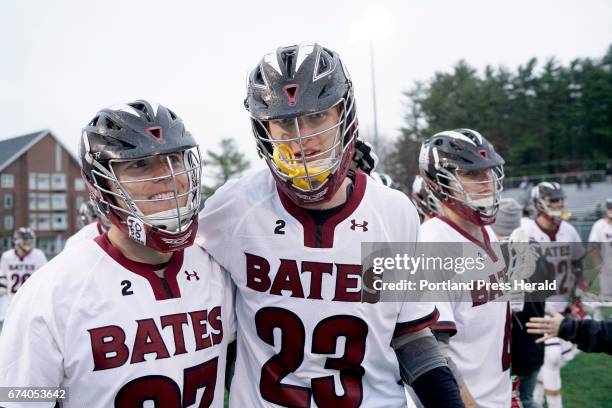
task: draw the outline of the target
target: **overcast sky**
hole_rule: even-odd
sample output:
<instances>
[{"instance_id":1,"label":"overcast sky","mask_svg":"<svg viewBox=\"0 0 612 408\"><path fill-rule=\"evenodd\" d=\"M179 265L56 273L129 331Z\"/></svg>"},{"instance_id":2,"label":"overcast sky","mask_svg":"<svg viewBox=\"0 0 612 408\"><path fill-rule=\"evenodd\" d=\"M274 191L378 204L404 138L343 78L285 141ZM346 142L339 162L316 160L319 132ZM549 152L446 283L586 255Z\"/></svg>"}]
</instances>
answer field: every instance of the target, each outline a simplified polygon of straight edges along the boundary
<instances>
[{"instance_id":1,"label":"overcast sky","mask_svg":"<svg viewBox=\"0 0 612 408\"><path fill-rule=\"evenodd\" d=\"M171 1L152 0L54 1L2 0L0 13L0 140L48 127L75 152L81 129L100 107L141 98L152 99L170 107L181 116L204 148L214 148L222 137L235 137L252 162L258 161L247 114L243 107L246 77L264 53L279 46L309 41L316 41L340 53L352 76L362 130L371 134L373 124L369 50L359 24L365 14L387 15L382 37L374 40L379 131L393 139L402 125L403 105L402 91L412 86L415 80L427 80L437 71L447 71L461 58L479 69L489 64L496 66L502 64L513 70L533 56L543 60L553 55L564 64L577 57L601 57L612 42L612 0L571 1L565 0L478 0L367 1L363 0L255 1Z\"/></svg>"}]
</instances>

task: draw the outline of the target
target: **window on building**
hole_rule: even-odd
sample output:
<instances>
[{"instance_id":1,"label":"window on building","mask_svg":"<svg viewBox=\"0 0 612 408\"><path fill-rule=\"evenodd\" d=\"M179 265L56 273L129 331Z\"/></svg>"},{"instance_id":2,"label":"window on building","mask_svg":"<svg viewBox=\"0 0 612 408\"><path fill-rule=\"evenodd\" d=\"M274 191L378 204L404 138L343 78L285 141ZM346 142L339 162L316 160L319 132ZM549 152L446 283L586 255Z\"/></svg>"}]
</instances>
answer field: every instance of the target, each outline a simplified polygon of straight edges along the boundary
<instances>
[{"instance_id":1,"label":"window on building","mask_svg":"<svg viewBox=\"0 0 612 408\"><path fill-rule=\"evenodd\" d=\"M35 211L37 208L37 194L35 193L29 193L29 210L31 211Z\"/></svg>"},{"instance_id":2,"label":"window on building","mask_svg":"<svg viewBox=\"0 0 612 408\"><path fill-rule=\"evenodd\" d=\"M51 177L51 186L52 190L62 190L62 191L67 189L66 179L66 175L62 173L54 173Z\"/></svg>"},{"instance_id":3,"label":"window on building","mask_svg":"<svg viewBox=\"0 0 612 408\"><path fill-rule=\"evenodd\" d=\"M7 209L12 209L14 204L13 195L12 193L8 193L4 194L4 208Z\"/></svg>"},{"instance_id":4,"label":"window on building","mask_svg":"<svg viewBox=\"0 0 612 408\"><path fill-rule=\"evenodd\" d=\"M29 225L33 230L37 230L37 214L29 214Z\"/></svg>"},{"instance_id":5,"label":"window on building","mask_svg":"<svg viewBox=\"0 0 612 408\"><path fill-rule=\"evenodd\" d=\"M4 229L7 230L12 230L14 227L14 219L12 215L5 215L4 218Z\"/></svg>"},{"instance_id":6,"label":"window on building","mask_svg":"<svg viewBox=\"0 0 612 408\"><path fill-rule=\"evenodd\" d=\"M51 186L50 185L50 175L46 173L38 173L37 176L37 189L40 190L50 190Z\"/></svg>"},{"instance_id":7,"label":"window on building","mask_svg":"<svg viewBox=\"0 0 612 408\"><path fill-rule=\"evenodd\" d=\"M1 176L1 180L0 185L2 188L14 188L14 175L10 174L2 174Z\"/></svg>"},{"instance_id":8,"label":"window on building","mask_svg":"<svg viewBox=\"0 0 612 408\"><path fill-rule=\"evenodd\" d=\"M57 231L63 231L67 229L68 228L67 221L67 214L65 213L56 213L52 215L52 224L51 226L52 230Z\"/></svg>"},{"instance_id":9,"label":"window on building","mask_svg":"<svg viewBox=\"0 0 612 408\"><path fill-rule=\"evenodd\" d=\"M29 190L36 190L37 188L37 174L35 173L29 173L28 181L29 186Z\"/></svg>"},{"instance_id":10,"label":"window on building","mask_svg":"<svg viewBox=\"0 0 612 408\"><path fill-rule=\"evenodd\" d=\"M51 228L51 219L50 214L37 214L37 230L42 231L49 231Z\"/></svg>"},{"instance_id":11,"label":"window on building","mask_svg":"<svg viewBox=\"0 0 612 408\"><path fill-rule=\"evenodd\" d=\"M50 194L48 193L38 193L37 196L37 209L40 210L49 210L51 209L50 200Z\"/></svg>"},{"instance_id":12,"label":"window on building","mask_svg":"<svg viewBox=\"0 0 612 408\"><path fill-rule=\"evenodd\" d=\"M75 178L74 181L74 190L77 191L84 191L85 189L85 184L83 179L81 178Z\"/></svg>"},{"instance_id":13,"label":"window on building","mask_svg":"<svg viewBox=\"0 0 612 408\"><path fill-rule=\"evenodd\" d=\"M52 210L67 210L66 194L52 194L51 201Z\"/></svg>"}]
</instances>

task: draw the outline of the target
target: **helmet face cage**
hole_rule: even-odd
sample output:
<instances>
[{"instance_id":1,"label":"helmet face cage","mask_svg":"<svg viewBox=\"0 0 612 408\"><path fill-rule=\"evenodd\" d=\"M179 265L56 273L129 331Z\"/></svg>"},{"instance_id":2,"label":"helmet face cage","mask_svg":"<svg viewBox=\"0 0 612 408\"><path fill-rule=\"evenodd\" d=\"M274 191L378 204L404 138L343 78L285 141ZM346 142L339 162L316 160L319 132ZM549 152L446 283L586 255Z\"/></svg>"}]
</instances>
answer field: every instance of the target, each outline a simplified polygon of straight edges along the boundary
<instances>
[{"instance_id":1,"label":"helmet face cage","mask_svg":"<svg viewBox=\"0 0 612 408\"><path fill-rule=\"evenodd\" d=\"M489 180L481 181L462 181L459 174L460 170L451 170L444 168L440 168L440 170L436 175L437 182L442 188L441 193L446 200L453 200L462 204L477 212L485 217L495 217L503 189L503 179L504 177L503 166L497 166L486 170L489 172ZM492 183L492 192L484 194L474 193L467 193L468 188L476 186Z\"/></svg>"},{"instance_id":2,"label":"helmet face cage","mask_svg":"<svg viewBox=\"0 0 612 408\"><path fill-rule=\"evenodd\" d=\"M413 183L411 197L419 213L423 216L431 217L441 213L440 203L436 197L430 191L420 175L417 175Z\"/></svg>"},{"instance_id":3,"label":"helmet face cage","mask_svg":"<svg viewBox=\"0 0 612 408\"><path fill-rule=\"evenodd\" d=\"M534 205L538 213L542 213L553 219L559 219L563 216L565 194L560 184L556 182L542 182L533 188L532 193L532 197ZM561 206L557 209L552 209L550 200L561 200Z\"/></svg>"},{"instance_id":4,"label":"helmet face cage","mask_svg":"<svg viewBox=\"0 0 612 408\"><path fill-rule=\"evenodd\" d=\"M16 230L13 235L13 241L15 248L25 252L29 252L35 247L36 241L36 236L34 232L31 228L21 227Z\"/></svg>"},{"instance_id":5,"label":"helmet face cage","mask_svg":"<svg viewBox=\"0 0 612 408\"><path fill-rule=\"evenodd\" d=\"M503 182L504 174L503 167L504 161L495 151L492 145L478 132L468 129L456 129L456 130L440 132L427 141L423 143L419 156L419 167L421 175L426 182L429 189L435 198L449 207L469 221L477 225L486 225L494 223L503 189ZM465 179L469 172L480 172L487 171L488 175L487 180L482 181L478 180L472 181ZM483 193L470 193L469 191L479 191L478 187L491 182L491 192Z\"/></svg>"},{"instance_id":6,"label":"helmet face cage","mask_svg":"<svg viewBox=\"0 0 612 408\"><path fill-rule=\"evenodd\" d=\"M98 162L94 162L95 169L91 171L93 178L93 187L100 192L99 206L113 212L121 219L132 217L136 218L146 225L154 229L162 230L168 234L180 234L189 228L194 219L197 215L200 204L201 196L200 182L201 178L201 158L199 146L181 152L182 163L179 169L175 168L170 157L171 153L163 155L169 170L169 174L162 176L120 181L120 175L115 174L115 164L134 161L141 159L121 160L112 160L108 162L108 168ZM171 197L148 199L134 198L128 193L129 185L140 183L158 182L161 180L172 180L173 193ZM152 214L146 214L140 209L139 204L145 203L164 202L172 202L174 208ZM176 178L180 176L187 176L187 191L179 193L179 184ZM186 206L179 205L183 197L186 197ZM117 200L122 200L126 208L116 204ZM116 191L110 188L111 184Z\"/></svg>"},{"instance_id":7,"label":"helmet face cage","mask_svg":"<svg viewBox=\"0 0 612 408\"><path fill-rule=\"evenodd\" d=\"M77 220L77 228L80 229L94 222L99 218L99 214L96 210L94 205L91 201L87 201L82 203L79 209L79 216Z\"/></svg>"},{"instance_id":8,"label":"helmet face cage","mask_svg":"<svg viewBox=\"0 0 612 408\"><path fill-rule=\"evenodd\" d=\"M358 125L352 86L348 73L338 54L315 43L306 43L278 48L273 52L265 55L250 74L248 79L245 106L250 113L252 128L260 156L265 159L279 189L297 205L311 205L331 199L344 180L350 167L358 131ZM303 121L308 121L310 116L330 110L335 108L339 114L338 122L332 124L325 120L318 125L314 118L307 128L317 130L305 130ZM270 134L271 121L279 121L275 125L290 126L289 138L275 139ZM317 137L329 137L321 151L309 151L308 141Z\"/></svg>"},{"instance_id":9,"label":"helmet face cage","mask_svg":"<svg viewBox=\"0 0 612 408\"><path fill-rule=\"evenodd\" d=\"M269 122L253 118L253 127L259 150L274 174L282 180L292 182L292 187L301 192L309 193L317 191L323 188L333 174L338 170L349 145L353 142L355 135L351 128L355 125L354 104L354 98L350 97L348 101L344 98L329 109L304 115L308 116L336 109L339 109L339 120L335 123L328 127L310 134L302 134L299 123L300 116L285 119L291 122L295 137L279 139L274 139L271 135L269 129ZM323 151L309 155L305 154L304 146L310 139L319 137L329 137L333 138L331 146ZM299 148L299 157L293 157L292 153L287 157L275 158L275 151L282 145L290 146L292 144L297 144ZM334 131L333 136L327 134Z\"/></svg>"}]
</instances>

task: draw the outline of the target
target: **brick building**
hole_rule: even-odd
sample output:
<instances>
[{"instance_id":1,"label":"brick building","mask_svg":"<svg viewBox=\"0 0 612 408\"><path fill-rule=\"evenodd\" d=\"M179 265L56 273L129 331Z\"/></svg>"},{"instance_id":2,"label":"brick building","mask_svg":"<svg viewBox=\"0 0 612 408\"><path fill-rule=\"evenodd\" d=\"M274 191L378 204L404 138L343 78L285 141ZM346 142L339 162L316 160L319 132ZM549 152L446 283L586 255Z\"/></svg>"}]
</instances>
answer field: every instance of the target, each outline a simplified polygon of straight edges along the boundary
<instances>
[{"instance_id":1,"label":"brick building","mask_svg":"<svg viewBox=\"0 0 612 408\"><path fill-rule=\"evenodd\" d=\"M81 203L89 197L80 174L80 167L77 159L56 137L49 129L0 141L0 228L0 246L3 250L10 247L14 229L29 225L37 232L37 246L49 256L53 256L62 249L67 238L76 232L77 211Z\"/></svg>"}]
</instances>

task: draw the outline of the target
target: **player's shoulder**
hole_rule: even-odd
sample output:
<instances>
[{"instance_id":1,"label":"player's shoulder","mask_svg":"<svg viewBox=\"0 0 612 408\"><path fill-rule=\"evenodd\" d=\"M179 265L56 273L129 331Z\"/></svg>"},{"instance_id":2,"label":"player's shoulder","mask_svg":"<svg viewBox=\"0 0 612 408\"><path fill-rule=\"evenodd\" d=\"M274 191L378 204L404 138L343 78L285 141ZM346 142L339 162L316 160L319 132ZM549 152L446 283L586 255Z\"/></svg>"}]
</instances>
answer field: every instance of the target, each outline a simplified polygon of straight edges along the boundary
<instances>
[{"instance_id":1,"label":"player's shoulder","mask_svg":"<svg viewBox=\"0 0 612 408\"><path fill-rule=\"evenodd\" d=\"M14 255L14 249L9 249L4 251L3 251L0 257L1 258L8 258Z\"/></svg>"},{"instance_id":2,"label":"player's shoulder","mask_svg":"<svg viewBox=\"0 0 612 408\"><path fill-rule=\"evenodd\" d=\"M405 193L399 190L388 187L368 176L366 176L366 194L369 199L368 202L374 204L377 208L381 208L386 213L393 214L393 219L396 220L403 215L418 221L418 213L412 202Z\"/></svg>"},{"instance_id":3,"label":"player's shoulder","mask_svg":"<svg viewBox=\"0 0 612 408\"><path fill-rule=\"evenodd\" d=\"M406 202L412 202L402 191L388 187L369 176L364 174L366 181L366 194L370 194L379 199L387 201L391 203L397 203L399 206Z\"/></svg>"},{"instance_id":4,"label":"player's shoulder","mask_svg":"<svg viewBox=\"0 0 612 408\"><path fill-rule=\"evenodd\" d=\"M570 223L566 221L562 220L560 225L559 232L568 234L574 237L580 236L579 235L576 228Z\"/></svg>"},{"instance_id":5,"label":"player's shoulder","mask_svg":"<svg viewBox=\"0 0 612 408\"><path fill-rule=\"evenodd\" d=\"M214 194L206 200L201 216L205 216L213 212L222 211L226 213L230 211L238 213L244 209L250 207L252 203L258 202L273 195L276 192L274 180L267 169L263 169L258 171L250 173L239 178L230 180L216 190Z\"/></svg>"},{"instance_id":6,"label":"player's shoulder","mask_svg":"<svg viewBox=\"0 0 612 408\"><path fill-rule=\"evenodd\" d=\"M98 246L96 242L83 241L65 249L42 266L27 281L33 280L33 283L38 283L49 288L58 287L68 289L89 277L88 272L98 265L104 254ZM42 257L45 254L41 252Z\"/></svg>"},{"instance_id":7,"label":"player's shoulder","mask_svg":"<svg viewBox=\"0 0 612 408\"><path fill-rule=\"evenodd\" d=\"M422 241L439 241L443 242L452 232L452 227L445 222L439 217L434 217L421 224L420 230L420 236Z\"/></svg>"},{"instance_id":8,"label":"player's shoulder","mask_svg":"<svg viewBox=\"0 0 612 408\"><path fill-rule=\"evenodd\" d=\"M275 191L275 185L274 180L268 169L262 169L247 174L239 178L229 180L214 193L210 199L214 199L231 197L250 198L256 198Z\"/></svg>"},{"instance_id":9,"label":"player's shoulder","mask_svg":"<svg viewBox=\"0 0 612 408\"><path fill-rule=\"evenodd\" d=\"M603 229L609 225L609 223L603 218L601 218L595 222L592 227L592 230L598 230Z\"/></svg>"},{"instance_id":10,"label":"player's shoulder","mask_svg":"<svg viewBox=\"0 0 612 408\"><path fill-rule=\"evenodd\" d=\"M41 249L35 248L32 251L34 256L39 259L44 259L46 260L47 258L45 254Z\"/></svg>"}]
</instances>

